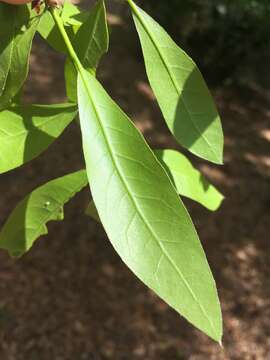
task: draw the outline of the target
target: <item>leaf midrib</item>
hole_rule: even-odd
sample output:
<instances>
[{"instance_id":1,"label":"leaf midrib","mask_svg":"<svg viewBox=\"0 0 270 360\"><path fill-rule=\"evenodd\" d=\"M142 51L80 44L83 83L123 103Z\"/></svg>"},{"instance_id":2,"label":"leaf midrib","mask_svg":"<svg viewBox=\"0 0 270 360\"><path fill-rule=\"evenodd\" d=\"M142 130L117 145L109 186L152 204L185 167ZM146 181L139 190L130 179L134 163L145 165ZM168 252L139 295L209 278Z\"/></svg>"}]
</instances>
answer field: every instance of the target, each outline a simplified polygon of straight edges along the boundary
<instances>
[{"instance_id":1,"label":"leaf midrib","mask_svg":"<svg viewBox=\"0 0 270 360\"><path fill-rule=\"evenodd\" d=\"M112 149L105 130L103 126L101 118L100 118L98 110L93 99L92 98L91 93L88 87L87 81L84 77L83 73L80 69L80 73L83 80L84 85L86 89L93 107L97 119L106 144L109 151L109 155L121 181L125 188L128 194L130 199L134 206L139 216L148 229L153 238L157 243L162 253L174 269L190 293L194 300L198 305L202 313L209 323L215 334L216 332L214 326L206 311L197 298L189 284L185 278L181 271L177 266L166 250L163 245L158 239L150 224L145 220L143 215L141 212L140 208L137 204L136 200L132 196L132 194L126 182L121 170L121 165L118 169L118 161L114 157Z\"/></svg>"},{"instance_id":2,"label":"leaf midrib","mask_svg":"<svg viewBox=\"0 0 270 360\"><path fill-rule=\"evenodd\" d=\"M85 60L89 51L91 48L93 42L94 36L94 35L96 32L98 22L100 18L100 8L101 10L99 3L96 5L98 6L97 13L99 15L95 17L95 20L92 32L90 38L91 40L89 42L84 55L83 58L83 63L85 66Z\"/></svg>"},{"instance_id":3,"label":"leaf midrib","mask_svg":"<svg viewBox=\"0 0 270 360\"><path fill-rule=\"evenodd\" d=\"M181 102L182 102L194 128L204 141L214 155L215 159L219 161L219 158L215 151L213 150L211 145L208 140L205 136L203 132L201 132L197 125L193 120L193 118L188 108L185 103L184 99L183 92L181 92L176 80L174 76L166 62L164 56L162 52L156 43L151 33L148 29L143 19L140 15L140 10L138 10L136 6L132 7L134 10L135 14L142 25L145 31L148 35L157 51L167 72L169 75Z\"/></svg>"}]
</instances>

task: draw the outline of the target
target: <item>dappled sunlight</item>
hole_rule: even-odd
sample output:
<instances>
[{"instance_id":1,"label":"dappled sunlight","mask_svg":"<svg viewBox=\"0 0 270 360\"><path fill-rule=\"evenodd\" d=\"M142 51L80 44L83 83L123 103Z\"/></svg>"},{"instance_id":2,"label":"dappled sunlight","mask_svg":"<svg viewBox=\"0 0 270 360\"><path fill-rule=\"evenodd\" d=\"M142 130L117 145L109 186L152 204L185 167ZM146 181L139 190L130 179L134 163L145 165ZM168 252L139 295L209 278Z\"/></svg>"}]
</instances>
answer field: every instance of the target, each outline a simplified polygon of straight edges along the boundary
<instances>
[{"instance_id":1,"label":"dappled sunlight","mask_svg":"<svg viewBox=\"0 0 270 360\"><path fill-rule=\"evenodd\" d=\"M260 155L260 156L252 154L253 153L246 153L244 156L246 160L253 164L254 168L258 170L257 171L263 175L267 175L270 176L270 156L266 156Z\"/></svg>"},{"instance_id":2,"label":"dappled sunlight","mask_svg":"<svg viewBox=\"0 0 270 360\"><path fill-rule=\"evenodd\" d=\"M107 16L108 23L112 26L123 26L124 24L122 17L119 16L111 13L108 13Z\"/></svg>"},{"instance_id":3,"label":"dappled sunlight","mask_svg":"<svg viewBox=\"0 0 270 360\"><path fill-rule=\"evenodd\" d=\"M228 187L232 187L236 184L236 180L231 177L228 175L226 173L222 168L219 168L211 166L204 164L203 164L199 166L199 168L213 183L218 184L219 184L221 189L223 187L221 186Z\"/></svg>"},{"instance_id":4,"label":"dappled sunlight","mask_svg":"<svg viewBox=\"0 0 270 360\"><path fill-rule=\"evenodd\" d=\"M270 142L270 129L262 129L259 133L262 138L265 139Z\"/></svg>"},{"instance_id":5,"label":"dappled sunlight","mask_svg":"<svg viewBox=\"0 0 270 360\"><path fill-rule=\"evenodd\" d=\"M143 81L139 81L137 84L137 86L138 92L142 94L147 98L152 101L155 101L155 96L149 84Z\"/></svg>"}]
</instances>

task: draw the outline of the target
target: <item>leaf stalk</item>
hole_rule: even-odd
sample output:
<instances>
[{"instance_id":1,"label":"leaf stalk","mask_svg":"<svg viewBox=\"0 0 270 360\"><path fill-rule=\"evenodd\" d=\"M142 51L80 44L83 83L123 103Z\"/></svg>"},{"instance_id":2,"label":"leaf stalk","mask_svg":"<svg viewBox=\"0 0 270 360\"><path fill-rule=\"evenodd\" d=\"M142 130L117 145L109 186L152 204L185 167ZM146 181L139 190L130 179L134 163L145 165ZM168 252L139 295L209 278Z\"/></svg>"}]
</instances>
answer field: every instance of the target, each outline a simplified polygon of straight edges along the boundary
<instances>
[{"instance_id":1,"label":"leaf stalk","mask_svg":"<svg viewBox=\"0 0 270 360\"><path fill-rule=\"evenodd\" d=\"M84 69L75 51L66 31L64 27L63 22L60 16L59 15L59 11L58 9L54 7L50 7L49 10L54 20L57 27L58 27L59 31L61 34L68 51L70 57L74 65L78 72L80 72Z\"/></svg>"}]
</instances>

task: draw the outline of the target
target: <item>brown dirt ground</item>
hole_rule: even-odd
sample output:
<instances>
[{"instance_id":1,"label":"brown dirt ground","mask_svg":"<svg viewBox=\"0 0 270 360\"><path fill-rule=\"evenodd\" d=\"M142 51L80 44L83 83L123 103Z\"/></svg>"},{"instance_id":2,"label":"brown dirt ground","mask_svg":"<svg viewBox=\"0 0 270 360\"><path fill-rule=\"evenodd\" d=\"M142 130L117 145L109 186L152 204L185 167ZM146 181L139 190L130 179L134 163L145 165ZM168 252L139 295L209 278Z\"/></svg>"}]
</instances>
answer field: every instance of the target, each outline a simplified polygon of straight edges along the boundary
<instances>
[{"instance_id":1,"label":"brown dirt ground","mask_svg":"<svg viewBox=\"0 0 270 360\"><path fill-rule=\"evenodd\" d=\"M186 201L198 230L218 285L224 317L224 350L187 323L135 278L115 253L100 225L83 215L89 198L87 189L66 206L64 222L49 224L49 236L40 239L28 254L18 261L11 260L5 252L0 251L0 360L97 360L104 359L125 360L166 360L187 359L194 360L215 359L264 360L270 358L270 281L269 241L270 181L270 115L269 98L257 90L232 88L213 89L223 121L225 136L225 166L219 167L193 159L196 164L227 197L218 213L211 213L190 201ZM134 35L128 27L117 18L112 16L113 27L112 50L102 63L99 76L112 95L135 121L152 145L163 147L177 147L162 122L160 113L148 86ZM0 206L0 223L3 223L14 206L24 195L45 181L83 167L79 130L75 123L41 156L24 167L0 176L1 201ZM42 103L64 101L64 92L62 69L63 59L51 51L40 41L36 41L32 58L31 76L26 89L25 101Z\"/></svg>"}]
</instances>

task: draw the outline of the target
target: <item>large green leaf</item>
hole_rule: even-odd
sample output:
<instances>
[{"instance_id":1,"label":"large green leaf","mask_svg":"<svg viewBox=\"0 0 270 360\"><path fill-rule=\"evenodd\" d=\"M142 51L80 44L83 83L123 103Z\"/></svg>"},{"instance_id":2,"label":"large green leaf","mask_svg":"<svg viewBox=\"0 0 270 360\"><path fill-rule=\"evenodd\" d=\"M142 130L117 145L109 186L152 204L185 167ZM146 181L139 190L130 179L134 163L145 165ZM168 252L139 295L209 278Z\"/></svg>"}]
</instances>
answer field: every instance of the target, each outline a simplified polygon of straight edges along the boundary
<instances>
[{"instance_id":1,"label":"large green leaf","mask_svg":"<svg viewBox=\"0 0 270 360\"><path fill-rule=\"evenodd\" d=\"M175 186L179 195L187 197L199 203L212 211L218 210L224 198L222 194L211 184L208 181L198 170L194 168L191 162L182 154L177 151L168 149L166 150L154 150L154 154L160 162ZM97 221L99 220L95 206L92 200L86 210L86 214L88 215Z\"/></svg>"},{"instance_id":2,"label":"large green leaf","mask_svg":"<svg viewBox=\"0 0 270 360\"><path fill-rule=\"evenodd\" d=\"M20 256L30 249L35 241L42 235L48 234L46 224L52 220L63 220L63 206L68 201L88 183L86 172L82 170L51 181L33 191L23 201L19 203L10 216L0 233L0 248L5 249L13 256Z\"/></svg>"},{"instance_id":3,"label":"large green leaf","mask_svg":"<svg viewBox=\"0 0 270 360\"><path fill-rule=\"evenodd\" d=\"M220 308L215 283L194 226L171 181L142 136L129 119L111 99L96 79L89 73L81 68L78 81L78 100L84 152L88 177L94 201L102 223L114 247L123 260L136 275L170 305L192 323L215 340L221 340L222 324Z\"/></svg>"},{"instance_id":4,"label":"large green leaf","mask_svg":"<svg viewBox=\"0 0 270 360\"><path fill-rule=\"evenodd\" d=\"M148 76L149 80L168 126L172 133L179 142L191 152L203 158L216 163L221 164L223 159L223 134L220 119L209 91L197 66L187 54L179 48L163 28L141 9L131 0L127 0L131 7L133 12L133 16L140 39L143 51Z\"/></svg>"},{"instance_id":5,"label":"large green leaf","mask_svg":"<svg viewBox=\"0 0 270 360\"><path fill-rule=\"evenodd\" d=\"M14 106L9 109L0 112L0 173L6 172L19 166L29 161L37 156L42 152L58 137L74 118L77 113L77 107L70 104L59 104L57 105L40 105L18 106Z\"/></svg>"},{"instance_id":6,"label":"large green leaf","mask_svg":"<svg viewBox=\"0 0 270 360\"><path fill-rule=\"evenodd\" d=\"M107 52L109 43L108 26L107 28L106 12L104 0L99 0L89 13L88 17L80 27L73 41L74 48L77 55L84 67L90 71L95 71L102 56ZM69 58L67 58L65 69L65 74L67 95L71 101L77 102L77 71Z\"/></svg>"},{"instance_id":7,"label":"large green leaf","mask_svg":"<svg viewBox=\"0 0 270 360\"><path fill-rule=\"evenodd\" d=\"M30 21L30 24L22 24L21 19L18 12L14 11L11 11L9 16L10 20L9 29L7 33L2 37L1 35L0 56L0 63L1 67L0 76L1 80L0 81L1 88L0 89L0 110L8 106L14 96L18 93L26 79L28 74L30 53L32 45L32 41L38 25L39 18L35 18Z\"/></svg>"},{"instance_id":8,"label":"large green leaf","mask_svg":"<svg viewBox=\"0 0 270 360\"><path fill-rule=\"evenodd\" d=\"M217 210L224 198L222 194L212 185L206 179L199 171L194 168L189 160L182 154L173 150L155 150L155 154L171 178L179 194L196 201L210 210Z\"/></svg>"}]
</instances>

